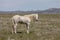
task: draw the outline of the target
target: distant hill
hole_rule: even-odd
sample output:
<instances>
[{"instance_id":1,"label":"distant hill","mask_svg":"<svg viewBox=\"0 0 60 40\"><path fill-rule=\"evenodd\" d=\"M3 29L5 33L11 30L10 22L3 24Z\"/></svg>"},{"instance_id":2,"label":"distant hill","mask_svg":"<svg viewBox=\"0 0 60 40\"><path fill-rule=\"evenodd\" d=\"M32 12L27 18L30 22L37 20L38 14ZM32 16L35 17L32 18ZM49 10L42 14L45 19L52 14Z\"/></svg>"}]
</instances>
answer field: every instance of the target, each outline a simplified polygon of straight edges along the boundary
<instances>
[{"instance_id":1,"label":"distant hill","mask_svg":"<svg viewBox=\"0 0 60 40\"><path fill-rule=\"evenodd\" d=\"M60 8L51 8L49 9L43 10L42 13L46 13L53 14L60 14Z\"/></svg>"},{"instance_id":2,"label":"distant hill","mask_svg":"<svg viewBox=\"0 0 60 40\"><path fill-rule=\"evenodd\" d=\"M41 10L29 11L0 11L0 15L1 14L3 13L4 15L5 13L9 14L13 13L14 15L14 13L18 14L25 13L35 13L46 14L60 14L60 8L50 8L45 10Z\"/></svg>"}]
</instances>

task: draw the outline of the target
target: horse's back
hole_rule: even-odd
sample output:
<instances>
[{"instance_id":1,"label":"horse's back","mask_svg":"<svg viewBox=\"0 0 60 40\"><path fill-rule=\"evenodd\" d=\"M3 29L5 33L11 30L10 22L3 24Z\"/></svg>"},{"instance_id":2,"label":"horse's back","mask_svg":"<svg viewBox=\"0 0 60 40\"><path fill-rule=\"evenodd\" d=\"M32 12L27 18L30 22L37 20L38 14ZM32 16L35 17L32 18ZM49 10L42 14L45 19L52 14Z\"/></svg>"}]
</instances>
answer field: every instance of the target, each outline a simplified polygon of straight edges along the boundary
<instances>
[{"instance_id":1,"label":"horse's back","mask_svg":"<svg viewBox=\"0 0 60 40\"><path fill-rule=\"evenodd\" d=\"M38 14L27 14L29 15L24 15L24 16L28 17L31 16L35 16L33 15L37 16L36 15L38 16Z\"/></svg>"}]
</instances>

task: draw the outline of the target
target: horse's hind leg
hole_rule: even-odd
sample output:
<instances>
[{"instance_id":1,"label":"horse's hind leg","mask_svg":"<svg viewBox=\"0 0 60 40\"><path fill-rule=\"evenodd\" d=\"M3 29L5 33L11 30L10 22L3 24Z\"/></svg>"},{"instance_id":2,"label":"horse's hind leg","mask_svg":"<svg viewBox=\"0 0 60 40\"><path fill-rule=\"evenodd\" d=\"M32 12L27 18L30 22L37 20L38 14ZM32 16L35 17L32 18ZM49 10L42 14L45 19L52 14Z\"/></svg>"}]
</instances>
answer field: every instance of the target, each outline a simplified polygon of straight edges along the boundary
<instances>
[{"instance_id":1,"label":"horse's hind leg","mask_svg":"<svg viewBox=\"0 0 60 40\"><path fill-rule=\"evenodd\" d=\"M13 25L12 26L12 33L13 35L14 31L15 22L16 21L12 20Z\"/></svg>"},{"instance_id":2,"label":"horse's hind leg","mask_svg":"<svg viewBox=\"0 0 60 40\"><path fill-rule=\"evenodd\" d=\"M12 35L14 31L14 26L12 26Z\"/></svg>"},{"instance_id":3,"label":"horse's hind leg","mask_svg":"<svg viewBox=\"0 0 60 40\"><path fill-rule=\"evenodd\" d=\"M15 33L16 35L17 31L16 33L17 24L17 23L13 25L12 28L12 34Z\"/></svg>"},{"instance_id":4,"label":"horse's hind leg","mask_svg":"<svg viewBox=\"0 0 60 40\"><path fill-rule=\"evenodd\" d=\"M17 32L16 33L17 24L17 22L14 26L14 31L15 35Z\"/></svg>"},{"instance_id":5,"label":"horse's hind leg","mask_svg":"<svg viewBox=\"0 0 60 40\"><path fill-rule=\"evenodd\" d=\"M28 23L27 25L26 23L27 30L27 34L29 34L29 27L30 23Z\"/></svg>"}]
</instances>

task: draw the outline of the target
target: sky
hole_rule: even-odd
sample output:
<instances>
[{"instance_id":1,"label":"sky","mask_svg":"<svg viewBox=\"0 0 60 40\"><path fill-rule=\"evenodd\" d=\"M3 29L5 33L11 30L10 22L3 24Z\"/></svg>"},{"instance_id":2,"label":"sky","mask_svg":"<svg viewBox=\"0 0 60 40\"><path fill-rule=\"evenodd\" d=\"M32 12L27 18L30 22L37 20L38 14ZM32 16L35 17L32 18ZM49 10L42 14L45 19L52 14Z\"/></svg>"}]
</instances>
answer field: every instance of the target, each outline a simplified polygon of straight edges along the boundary
<instances>
[{"instance_id":1,"label":"sky","mask_svg":"<svg viewBox=\"0 0 60 40\"><path fill-rule=\"evenodd\" d=\"M60 0L0 0L0 11L20 11L18 10L22 11L26 11L37 10L43 10L51 8L60 8Z\"/></svg>"}]
</instances>

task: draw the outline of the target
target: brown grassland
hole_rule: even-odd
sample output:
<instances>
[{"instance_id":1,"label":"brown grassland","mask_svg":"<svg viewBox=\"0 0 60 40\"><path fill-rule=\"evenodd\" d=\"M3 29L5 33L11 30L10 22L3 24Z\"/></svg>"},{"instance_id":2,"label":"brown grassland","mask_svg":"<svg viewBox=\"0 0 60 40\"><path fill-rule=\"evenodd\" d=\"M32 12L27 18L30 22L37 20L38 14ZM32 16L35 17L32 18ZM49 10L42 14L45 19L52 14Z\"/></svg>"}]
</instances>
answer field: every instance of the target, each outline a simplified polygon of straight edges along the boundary
<instances>
[{"instance_id":1,"label":"brown grassland","mask_svg":"<svg viewBox=\"0 0 60 40\"><path fill-rule=\"evenodd\" d=\"M30 34L27 34L26 32L26 28L24 24L18 24L17 29L17 34L13 34L12 36L11 32L12 26L11 17L16 14L0 14L0 40L60 40L60 14L39 14L39 21L37 23L33 22L31 23L30 28ZM21 15L25 15L23 14L18 14Z\"/></svg>"}]
</instances>

